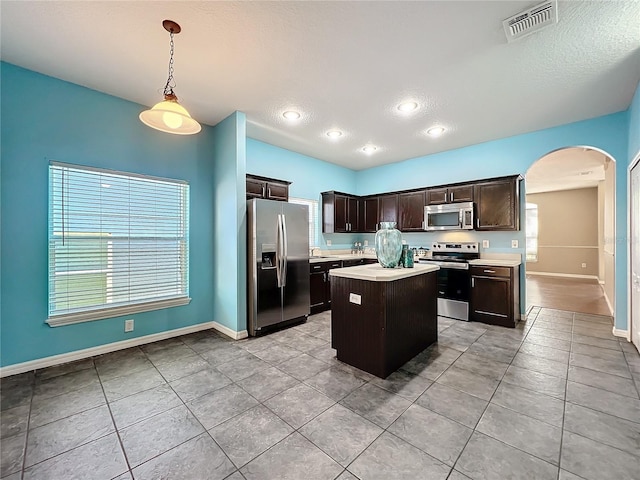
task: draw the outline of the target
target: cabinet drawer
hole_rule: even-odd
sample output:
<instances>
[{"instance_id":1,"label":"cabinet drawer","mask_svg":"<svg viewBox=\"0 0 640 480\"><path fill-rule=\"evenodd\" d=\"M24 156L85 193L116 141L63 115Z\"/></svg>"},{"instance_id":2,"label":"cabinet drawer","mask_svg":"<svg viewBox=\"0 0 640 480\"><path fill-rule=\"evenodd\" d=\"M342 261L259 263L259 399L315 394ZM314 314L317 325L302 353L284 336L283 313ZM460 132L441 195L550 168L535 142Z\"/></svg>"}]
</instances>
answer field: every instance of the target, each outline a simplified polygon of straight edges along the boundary
<instances>
[{"instance_id":1,"label":"cabinet drawer","mask_svg":"<svg viewBox=\"0 0 640 480\"><path fill-rule=\"evenodd\" d=\"M511 267L491 266L471 266L471 275L474 276L502 277L511 277Z\"/></svg>"},{"instance_id":2,"label":"cabinet drawer","mask_svg":"<svg viewBox=\"0 0 640 480\"><path fill-rule=\"evenodd\" d=\"M318 272L322 271L326 271L326 262L322 262L318 263L310 263L309 266L310 273Z\"/></svg>"}]
</instances>

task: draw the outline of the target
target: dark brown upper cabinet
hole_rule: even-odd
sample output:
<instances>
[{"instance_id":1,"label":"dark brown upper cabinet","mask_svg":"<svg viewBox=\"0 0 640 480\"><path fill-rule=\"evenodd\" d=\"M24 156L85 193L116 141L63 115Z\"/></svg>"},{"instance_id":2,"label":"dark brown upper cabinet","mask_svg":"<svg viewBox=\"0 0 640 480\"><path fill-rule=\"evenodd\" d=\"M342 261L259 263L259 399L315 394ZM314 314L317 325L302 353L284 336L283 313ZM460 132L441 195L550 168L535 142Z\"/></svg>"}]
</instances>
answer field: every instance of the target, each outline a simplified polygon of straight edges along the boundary
<instances>
[{"instance_id":1,"label":"dark brown upper cabinet","mask_svg":"<svg viewBox=\"0 0 640 480\"><path fill-rule=\"evenodd\" d=\"M424 218L425 192L423 189L422 191L398 194L398 229L405 232L416 231L424 231Z\"/></svg>"},{"instance_id":2,"label":"dark brown upper cabinet","mask_svg":"<svg viewBox=\"0 0 640 480\"><path fill-rule=\"evenodd\" d=\"M288 201L288 190L291 182L246 174L246 199L257 198L261 198L282 201Z\"/></svg>"},{"instance_id":3,"label":"dark brown upper cabinet","mask_svg":"<svg viewBox=\"0 0 640 480\"><path fill-rule=\"evenodd\" d=\"M323 233L338 233L359 232L358 211L358 199L357 197L337 192L323 192L322 197Z\"/></svg>"},{"instance_id":4,"label":"dark brown upper cabinet","mask_svg":"<svg viewBox=\"0 0 640 480\"><path fill-rule=\"evenodd\" d=\"M380 195L378 198L378 218L379 222L398 222L398 194L387 194L385 195Z\"/></svg>"},{"instance_id":5,"label":"dark brown upper cabinet","mask_svg":"<svg viewBox=\"0 0 640 480\"><path fill-rule=\"evenodd\" d=\"M474 188L474 192L477 210L476 211L476 230L496 230L515 231L519 230L520 226L519 176L511 177L476 183Z\"/></svg>"},{"instance_id":6,"label":"dark brown upper cabinet","mask_svg":"<svg viewBox=\"0 0 640 480\"><path fill-rule=\"evenodd\" d=\"M425 205L432 205L461 202L468 202L474 200L474 189L473 185L465 185L461 186L445 187L427 189L426 194L426 201Z\"/></svg>"},{"instance_id":7,"label":"dark brown upper cabinet","mask_svg":"<svg viewBox=\"0 0 640 480\"><path fill-rule=\"evenodd\" d=\"M360 198L360 231L363 232L375 233L378 229L379 216L378 213L378 196L374 197Z\"/></svg>"}]
</instances>

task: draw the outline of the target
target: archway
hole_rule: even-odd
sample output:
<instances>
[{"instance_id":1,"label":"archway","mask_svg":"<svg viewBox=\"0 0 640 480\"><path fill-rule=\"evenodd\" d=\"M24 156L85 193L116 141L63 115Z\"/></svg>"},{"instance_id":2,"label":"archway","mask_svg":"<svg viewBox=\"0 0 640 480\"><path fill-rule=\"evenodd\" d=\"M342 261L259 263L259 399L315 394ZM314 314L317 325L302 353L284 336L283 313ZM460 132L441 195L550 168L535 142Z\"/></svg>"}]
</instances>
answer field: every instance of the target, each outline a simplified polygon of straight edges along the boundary
<instances>
[{"instance_id":1,"label":"archway","mask_svg":"<svg viewBox=\"0 0 640 480\"><path fill-rule=\"evenodd\" d=\"M527 242L526 283L527 307L538 306L598 315L615 315L615 161L608 153L593 147L581 146L564 148L550 152L539 159L528 169L525 178L528 221L524 222Z\"/></svg>"}]
</instances>

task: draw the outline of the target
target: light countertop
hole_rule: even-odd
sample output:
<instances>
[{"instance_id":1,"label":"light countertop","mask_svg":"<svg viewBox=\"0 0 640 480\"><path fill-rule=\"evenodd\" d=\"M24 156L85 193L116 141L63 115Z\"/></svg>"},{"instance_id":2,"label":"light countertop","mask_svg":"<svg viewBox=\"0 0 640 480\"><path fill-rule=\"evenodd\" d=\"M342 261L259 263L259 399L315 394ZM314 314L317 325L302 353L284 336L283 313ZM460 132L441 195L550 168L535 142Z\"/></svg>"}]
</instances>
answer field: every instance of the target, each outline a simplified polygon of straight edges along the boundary
<instances>
[{"instance_id":1,"label":"light countertop","mask_svg":"<svg viewBox=\"0 0 640 480\"><path fill-rule=\"evenodd\" d=\"M417 264L412 268L385 268L378 264L372 264L368 265L361 265L344 268L338 268L329 270L329 275L333 276L360 280L384 282L385 281L393 281L436 271L440 268L435 265Z\"/></svg>"},{"instance_id":2,"label":"light countertop","mask_svg":"<svg viewBox=\"0 0 640 480\"><path fill-rule=\"evenodd\" d=\"M520 260L498 259L484 259L476 259L468 261L470 265L485 266L496 266L513 267L521 265L522 262Z\"/></svg>"},{"instance_id":3,"label":"light countertop","mask_svg":"<svg viewBox=\"0 0 640 480\"><path fill-rule=\"evenodd\" d=\"M338 260L346 260L366 258L367 259L377 259L376 254L336 254L332 255L314 256L309 257L310 263L314 263L327 262Z\"/></svg>"}]
</instances>

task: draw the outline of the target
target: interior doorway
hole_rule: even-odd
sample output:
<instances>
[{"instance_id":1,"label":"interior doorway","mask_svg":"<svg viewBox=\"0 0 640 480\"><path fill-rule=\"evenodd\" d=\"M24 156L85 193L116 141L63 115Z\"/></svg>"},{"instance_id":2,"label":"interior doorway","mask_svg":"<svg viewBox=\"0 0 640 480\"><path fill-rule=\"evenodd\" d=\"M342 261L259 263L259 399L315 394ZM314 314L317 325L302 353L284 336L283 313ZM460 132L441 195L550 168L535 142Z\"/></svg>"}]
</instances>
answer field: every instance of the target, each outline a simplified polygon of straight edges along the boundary
<instances>
[{"instance_id":1,"label":"interior doorway","mask_svg":"<svg viewBox=\"0 0 640 480\"><path fill-rule=\"evenodd\" d=\"M525 230L527 247L526 276L527 305L561 309L601 315L614 316L615 298L615 160L603 151L589 147L567 147L549 153L534 163L526 173L526 215Z\"/></svg>"}]
</instances>

